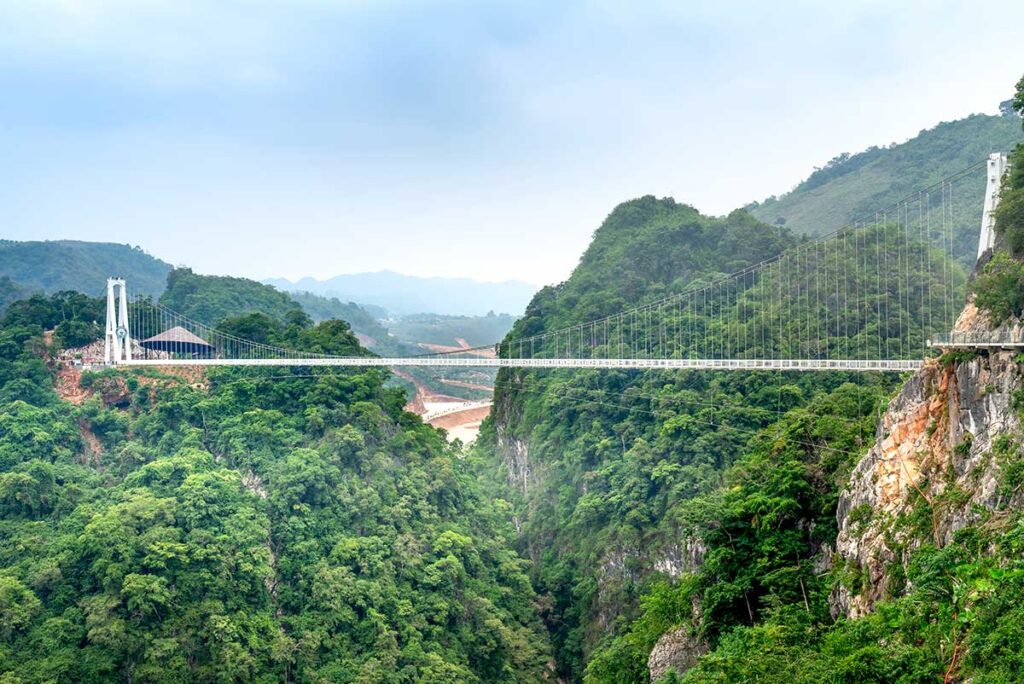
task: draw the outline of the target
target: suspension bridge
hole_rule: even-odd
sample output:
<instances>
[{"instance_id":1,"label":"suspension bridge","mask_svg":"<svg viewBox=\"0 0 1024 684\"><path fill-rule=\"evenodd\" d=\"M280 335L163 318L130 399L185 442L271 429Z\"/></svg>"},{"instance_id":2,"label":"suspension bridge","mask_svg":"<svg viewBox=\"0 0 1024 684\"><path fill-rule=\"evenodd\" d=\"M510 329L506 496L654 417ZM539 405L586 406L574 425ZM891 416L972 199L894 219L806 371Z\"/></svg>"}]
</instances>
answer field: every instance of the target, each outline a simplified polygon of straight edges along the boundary
<instances>
[{"instance_id":1,"label":"suspension bridge","mask_svg":"<svg viewBox=\"0 0 1024 684\"><path fill-rule=\"evenodd\" d=\"M675 294L596 319L513 338L492 347L399 357L345 356L284 348L239 337L174 312L146 297L131 295L123 278L108 279L104 362L110 366L284 366L577 368L829 371L912 371L920 367L930 347L1024 347L1022 337L1014 332L984 333L953 332L964 299L966 274L953 246L967 224L980 225L978 259L994 246L993 217L1007 156L997 153L961 172L937 182L824 237L805 241L771 258L728 275L707 278ZM974 200L981 184L985 195Z\"/></svg>"}]
</instances>

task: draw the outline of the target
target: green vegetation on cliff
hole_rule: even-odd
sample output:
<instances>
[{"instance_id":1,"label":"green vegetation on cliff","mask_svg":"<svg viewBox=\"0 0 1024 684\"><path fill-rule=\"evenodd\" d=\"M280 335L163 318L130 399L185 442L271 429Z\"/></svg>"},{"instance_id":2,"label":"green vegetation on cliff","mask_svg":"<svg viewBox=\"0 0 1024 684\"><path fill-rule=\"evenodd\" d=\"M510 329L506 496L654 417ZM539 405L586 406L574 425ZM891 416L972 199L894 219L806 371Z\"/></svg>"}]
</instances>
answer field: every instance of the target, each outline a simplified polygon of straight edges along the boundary
<instances>
[{"instance_id":1,"label":"green vegetation on cliff","mask_svg":"<svg viewBox=\"0 0 1024 684\"><path fill-rule=\"evenodd\" d=\"M1024 311L1024 145L1018 145L1009 158L1010 167L1004 181L995 215L996 243L991 258L972 285L977 305L990 313L994 323L998 325L1011 317L1020 317ZM1017 86L1017 93L1011 105L1018 114L1024 116L1024 77Z\"/></svg>"},{"instance_id":2,"label":"green vegetation on cliff","mask_svg":"<svg viewBox=\"0 0 1024 684\"><path fill-rule=\"evenodd\" d=\"M877 412L900 380L893 375L599 371L517 371L500 372L494 417L486 424L475 453L479 466L499 495L515 501L524 552L532 559L534 585L549 603L545 613L561 673L573 682L647 682L647 655L662 632L689 625L697 638L715 648L737 628L762 624L779 610L800 609L819 630L831 623L827 600L831 581L818 570L818 556L835 537L837 497L863 447L872 440ZM771 257L799 243L786 228L763 224L741 211L717 220L673 201L646 197L618 206L599 229L571 278L560 286L541 290L514 329L512 338L562 328L654 300ZM769 349L777 349L810 316L824 316L817 303L796 301L770 325ZM877 324L836 299L824 305L831 320L845 320L847 338L879 336ZM909 279L923 287L935 277L935 262L913 267ZM840 241L834 248L836 261L856 263L856 241ZM728 326L713 320L706 330L713 341L744 324L739 317ZM875 229L883 249L898 250L899 232ZM907 307L906 315L917 322L934 311L918 302ZM757 309L758 289L743 296ZM797 291L801 273L787 285ZM959 288L965 276L954 268Z\"/></svg>"},{"instance_id":3,"label":"green vegetation on cliff","mask_svg":"<svg viewBox=\"0 0 1024 684\"><path fill-rule=\"evenodd\" d=\"M503 502L484 497L462 461L437 432L403 411L404 393L385 386L386 372L378 370L211 370L207 376L165 375L154 371L86 374L82 382L94 394L76 406L57 397L42 335L55 307L15 306L0 325L0 680L6 682L195 681L250 682L488 682L541 680L548 655L523 562L510 547L512 531ZM275 321L260 313L222 321L231 330L265 325L274 342L300 344L339 354L364 353L343 322Z\"/></svg>"}]
</instances>

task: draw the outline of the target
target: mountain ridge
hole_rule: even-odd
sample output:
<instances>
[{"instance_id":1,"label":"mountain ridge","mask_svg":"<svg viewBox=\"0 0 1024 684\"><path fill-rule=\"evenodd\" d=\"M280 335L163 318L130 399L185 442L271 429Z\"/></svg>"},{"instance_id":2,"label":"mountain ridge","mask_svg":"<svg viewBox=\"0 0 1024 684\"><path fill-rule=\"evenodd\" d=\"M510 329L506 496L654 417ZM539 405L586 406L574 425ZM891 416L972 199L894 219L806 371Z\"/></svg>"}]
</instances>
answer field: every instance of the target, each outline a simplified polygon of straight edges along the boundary
<instances>
[{"instance_id":1,"label":"mountain ridge","mask_svg":"<svg viewBox=\"0 0 1024 684\"><path fill-rule=\"evenodd\" d=\"M361 304L380 307L395 315L430 313L450 315L485 315L489 312L518 314L522 312L530 299L538 288L529 283L515 280L491 282L462 277L412 276L388 270L343 274L322 280L306 277L294 281L282 278L270 278L260 281L286 291L305 291L336 298L342 301L355 301Z\"/></svg>"},{"instance_id":2,"label":"mountain ridge","mask_svg":"<svg viewBox=\"0 0 1024 684\"><path fill-rule=\"evenodd\" d=\"M1019 117L1005 109L1001 115L974 114L927 128L902 143L870 147L854 154L844 152L837 155L787 192L749 203L743 207L757 219L775 225L784 225L796 233L818 237L865 218L882 207L894 205L909 195L982 161L992 152L1010 152L1023 138ZM955 214L967 217L963 222L968 229L956 234L955 251L966 267L977 246L977 234L969 229L980 223L980 203L975 201L984 192L985 174L981 170L967 181L967 193L956 199Z\"/></svg>"},{"instance_id":3,"label":"mountain ridge","mask_svg":"<svg viewBox=\"0 0 1024 684\"><path fill-rule=\"evenodd\" d=\"M0 240L0 276L6 276L23 287L51 293L63 290L76 290L93 296L103 292L106 278L114 275L123 276L128 279L132 291L140 294L156 296L163 291L166 277L172 266L138 247L120 243L73 240L49 240L27 241Z\"/></svg>"}]
</instances>

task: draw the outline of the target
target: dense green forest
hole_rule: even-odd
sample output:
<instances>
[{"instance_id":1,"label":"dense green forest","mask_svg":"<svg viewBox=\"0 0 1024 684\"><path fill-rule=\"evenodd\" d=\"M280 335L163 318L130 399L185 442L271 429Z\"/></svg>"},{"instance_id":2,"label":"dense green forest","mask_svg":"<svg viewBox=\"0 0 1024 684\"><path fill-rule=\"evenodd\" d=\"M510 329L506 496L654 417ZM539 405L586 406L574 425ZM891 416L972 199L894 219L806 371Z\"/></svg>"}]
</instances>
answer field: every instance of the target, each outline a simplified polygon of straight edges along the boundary
<instances>
[{"instance_id":1,"label":"dense green forest","mask_svg":"<svg viewBox=\"0 0 1024 684\"><path fill-rule=\"evenodd\" d=\"M829 550L837 537L837 503L853 469L874 439L880 412L904 380L891 374L764 374L514 371L499 373L495 412L485 425L473 459L497 496L510 498L521 524L519 541L541 598L560 673L571 682L648 682L648 657L660 639L670 635L692 652L693 667L680 677L668 672L663 682L927 682L944 681L1015 682L1024 678L1022 613L1016 598L1024 587L1024 562L1019 561L1024 520L1010 495L1020 486L1021 448L1012 435L996 442L992 457L1002 464L1000 509L983 513L945 544L929 541L938 507L960 505L971 495L952 487L940 500L917 496L909 516L893 524L919 541L909 564L892 585L898 588L866 618L837 620L831 598L838 584L856 589L865 579L860 568L832 564ZM601 227L569 281L538 293L510 337L539 334L647 302L771 256L797 243L789 224L763 225L742 212L714 220L675 202L648 197L618 206ZM1024 173L1012 172L997 221L1001 251L972 286L980 305L1016 317L1024 307L1024 277L1015 230L1024 225L1016 198ZM867 319L853 324L863 334L878 334ZM912 282L927 282L930 266L912 274ZM945 366L974 356L951 354ZM869 510L849 513L856 522Z\"/></svg>"},{"instance_id":2,"label":"dense green forest","mask_svg":"<svg viewBox=\"0 0 1024 684\"><path fill-rule=\"evenodd\" d=\"M335 298L327 298L309 293L284 293L271 286L245 278L222 276L199 275L186 268L172 270L168 276L166 289L159 299L160 304L175 312L202 323L215 326L228 317L254 313L262 314L280 323L303 314L316 323L333 319L346 321L355 333L364 336L365 345L380 353L397 353L399 348L382 325L367 312L354 303L344 303Z\"/></svg>"},{"instance_id":3,"label":"dense green forest","mask_svg":"<svg viewBox=\"0 0 1024 684\"><path fill-rule=\"evenodd\" d=\"M207 276L196 274L189 268L176 268L167 277L166 289L158 300L161 305L179 314L207 325L216 325L226 317L258 312L265 314L278 321L283 321L291 314L302 311L302 307L286 294L266 285L262 285L249 279L224 276Z\"/></svg>"},{"instance_id":4,"label":"dense green forest","mask_svg":"<svg viewBox=\"0 0 1024 684\"><path fill-rule=\"evenodd\" d=\"M344 320L349 323L353 330L367 338L366 345L379 350L385 349L390 342L389 331L382 325L374 314L354 302L343 302L336 298L329 298L307 292L290 292L289 296L301 306L311 318L315 322L332 319Z\"/></svg>"},{"instance_id":5,"label":"dense green forest","mask_svg":"<svg viewBox=\"0 0 1024 684\"><path fill-rule=\"evenodd\" d=\"M1009 152L1022 138L1019 115L1006 103L1000 116L976 114L960 120L942 123L903 143L871 148L856 154L843 153L837 156L787 193L746 207L758 219L790 228L795 234L822 235L867 216L986 158L990 152ZM982 195L985 181L983 172L965 183L964 190L956 195L954 213L961 228L956 235L955 252L969 265L968 259L975 255L981 209L975 198Z\"/></svg>"},{"instance_id":6,"label":"dense green forest","mask_svg":"<svg viewBox=\"0 0 1024 684\"><path fill-rule=\"evenodd\" d=\"M524 564L510 546L511 526L503 502L487 498L442 435L402 410L403 392L385 387L386 373L378 370L317 372L306 369L258 371L220 370L201 377L143 373L87 373L81 381L92 395L77 405L60 400L52 388L54 368L43 334L70 305L99 308L101 301L58 296L12 306L0 328L0 676L5 683L132 681L492 682L541 680L548 654ZM364 353L343 321L281 323L262 313L222 321L232 330L261 323L277 343L341 354ZM95 316L84 310L74 321Z\"/></svg>"},{"instance_id":7,"label":"dense green forest","mask_svg":"<svg viewBox=\"0 0 1024 684\"><path fill-rule=\"evenodd\" d=\"M546 617L562 674L575 681L587 676L592 681L645 681L649 638L631 639L630 627L646 597L658 587L659 568L686 557L694 547L706 547L705 558L717 551L702 530L723 513L715 497L735 467L769 434L791 434L801 458L825 462L823 469L796 463L788 474L792 499L780 491L780 504L793 507L784 534L802 554L723 558L714 576L706 560L703 581L685 586L703 593L706 637L715 637L747 619L760 617L782 595L788 600L820 589L809 558L834 530L834 500L838 486L853 464L845 449L818 449L834 442L858 444L868 438L879 403L897 381L886 376L681 373L618 371L503 371L499 374L495 413L480 436L476 459L501 496L512 499L521 518L523 551L534 561L533 576L539 593L551 597ZM798 243L788 230L759 223L743 211L715 220L673 201L646 197L618 206L600 228L571 278L559 287L542 289L515 327L513 335L535 334L599 317L761 261ZM528 451L528 472L515 473L521 488L507 485L515 452ZM679 606L689 606L687 595L667 619L670 625L680 622ZM778 579L766 587L761 575L774 573ZM807 499L813 489L831 490Z\"/></svg>"},{"instance_id":8,"label":"dense green forest","mask_svg":"<svg viewBox=\"0 0 1024 684\"><path fill-rule=\"evenodd\" d=\"M856 620L832 620L811 610L801 610L798 602L777 601L764 621L738 627L720 639L716 648L680 680L689 683L748 681L753 682L904 682L965 681L996 684L1024 681L1024 611L1019 600L1024 588L1024 517L1018 496L1024 464L1019 433L1004 432L993 442L991 454L1000 464L999 497L993 510L979 510L976 521L961 528L947 545L925 542L915 551L900 585L910 589L878 605L874 613ZM991 313L995 323L1024 314L1024 239L1024 145L1015 148L996 218L997 248L972 285L978 307ZM929 539L937 507L957 505L956 499L973 495L953 487L941 502L916 494L911 515L895 524L917 530L917 537ZM743 498L778 478L757 465L767 453L757 448L726 479L738 484ZM648 625L665 612L663 597L645 604L642 616L623 639L624 643L650 642ZM839 567L826 579L855 586L860 578ZM1024 78L1012 104L1016 112L1024 115ZM736 510L735 487L721 493L727 511ZM1012 409L1020 421L1024 416L1018 389ZM949 363L973 356L974 352L950 353ZM687 586L667 593L678 604ZM747 515L764 516L760 507L747 510ZM969 441L956 448L969 451Z\"/></svg>"},{"instance_id":9,"label":"dense green forest","mask_svg":"<svg viewBox=\"0 0 1024 684\"><path fill-rule=\"evenodd\" d=\"M167 275L171 269L170 265L146 253L139 248L121 244L67 240L49 241L19 241L0 240L0 276L6 276L24 288L51 293L67 290L73 290L94 296L103 294L107 277L116 275L127 278L134 292L157 296L163 291Z\"/></svg>"}]
</instances>

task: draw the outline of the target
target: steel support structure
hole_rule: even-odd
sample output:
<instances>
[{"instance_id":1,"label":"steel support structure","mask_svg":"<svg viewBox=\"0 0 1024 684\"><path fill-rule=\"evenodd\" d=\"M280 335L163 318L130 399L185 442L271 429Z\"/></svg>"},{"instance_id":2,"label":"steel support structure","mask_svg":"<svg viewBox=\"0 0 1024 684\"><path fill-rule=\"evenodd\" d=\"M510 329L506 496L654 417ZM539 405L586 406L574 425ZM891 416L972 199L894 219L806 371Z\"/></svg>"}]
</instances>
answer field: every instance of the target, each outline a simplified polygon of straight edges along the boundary
<instances>
[{"instance_id":1,"label":"steel support structure","mask_svg":"<svg viewBox=\"0 0 1024 684\"><path fill-rule=\"evenodd\" d=\"M994 245L995 236L994 225L994 213L999 201L999 194L1003 178L1008 167L1007 155L1003 153L991 153L987 162L987 180L977 258L981 259L984 253L992 249Z\"/></svg>"},{"instance_id":2,"label":"steel support structure","mask_svg":"<svg viewBox=\"0 0 1024 684\"><path fill-rule=\"evenodd\" d=\"M128 312L128 299L125 280L121 278L107 278L107 296L106 319L104 342L104 359L106 365L115 365L132 362L131 339Z\"/></svg>"}]
</instances>

